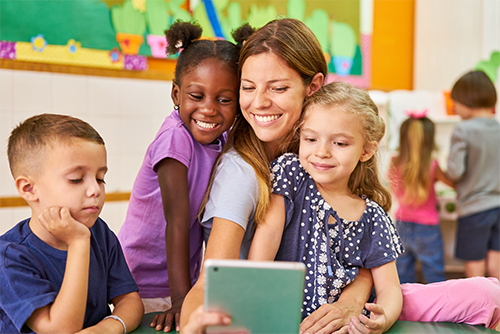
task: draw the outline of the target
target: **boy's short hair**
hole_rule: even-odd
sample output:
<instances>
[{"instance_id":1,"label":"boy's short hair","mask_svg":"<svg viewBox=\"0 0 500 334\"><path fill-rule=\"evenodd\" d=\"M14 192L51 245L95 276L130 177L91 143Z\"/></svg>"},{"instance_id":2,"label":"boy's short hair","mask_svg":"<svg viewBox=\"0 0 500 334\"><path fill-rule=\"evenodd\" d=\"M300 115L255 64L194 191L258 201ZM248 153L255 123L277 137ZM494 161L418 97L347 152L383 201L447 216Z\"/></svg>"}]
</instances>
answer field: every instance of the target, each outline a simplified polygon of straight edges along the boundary
<instances>
[{"instance_id":1,"label":"boy's short hair","mask_svg":"<svg viewBox=\"0 0 500 334\"><path fill-rule=\"evenodd\" d=\"M104 145L104 141L97 131L88 123L80 119L65 115L53 114L41 114L29 118L22 122L12 130L8 142L8 147L7 151L10 169L14 178L23 173L35 173L37 168L40 168L43 161L43 153L47 146L56 141L63 143L69 144L76 139L82 139Z\"/></svg>"},{"instance_id":2,"label":"boy's short hair","mask_svg":"<svg viewBox=\"0 0 500 334\"><path fill-rule=\"evenodd\" d=\"M494 85L490 78L482 71L471 71L462 76L454 85L451 92L451 98L456 101L470 108L493 108L497 101L497 93Z\"/></svg>"}]
</instances>

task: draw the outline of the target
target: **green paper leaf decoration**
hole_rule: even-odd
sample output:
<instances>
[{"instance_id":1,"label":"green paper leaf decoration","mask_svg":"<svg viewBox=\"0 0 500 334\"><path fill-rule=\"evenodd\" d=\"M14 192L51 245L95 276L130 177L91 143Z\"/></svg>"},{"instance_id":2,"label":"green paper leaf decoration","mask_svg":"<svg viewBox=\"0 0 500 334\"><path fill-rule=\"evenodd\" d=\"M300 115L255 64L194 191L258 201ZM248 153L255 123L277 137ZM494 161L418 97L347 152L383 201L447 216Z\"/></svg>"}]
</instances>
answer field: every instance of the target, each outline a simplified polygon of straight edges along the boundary
<instances>
[{"instance_id":1,"label":"green paper leaf decoration","mask_svg":"<svg viewBox=\"0 0 500 334\"><path fill-rule=\"evenodd\" d=\"M498 73L498 69L500 65L500 52L498 51L494 51L491 55L489 60L487 61L483 60L478 62L478 63L475 68L475 70L480 70L484 72L488 75L488 76L494 84L495 83L497 78Z\"/></svg>"},{"instance_id":2,"label":"green paper leaf decoration","mask_svg":"<svg viewBox=\"0 0 500 334\"><path fill-rule=\"evenodd\" d=\"M126 0L122 6L116 5L111 8L111 14L113 26L116 32L132 34L143 35L146 30L146 25L144 15L139 11L134 8L131 0Z\"/></svg>"},{"instance_id":3,"label":"green paper leaf decoration","mask_svg":"<svg viewBox=\"0 0 500 334\"><path fill-rule=\"evenodd\" d=\"M306 6L305 0L288 0L287 5L287 13L288 17L297 19L303 22L305 18Z\"/></svg>"},{"instance_id":4,"label":"green paper leaf decoration","mask_svg":"<svg viewBox=\"0 0 500 334\"><path fill-rule=\"evenodd\" d=\"M304 22L311 30L317 38L322 48L323 52L329 52L329 28L328 30L330 20L328 14L325 10L321 9L315 9L311 14L311 16L307 17Z\"/></svg>"},{"instance_id":5,"label":"green paper leaf decoration","mask_svg":"<svg viewBox=\"0 0 500 334\"><path fill-rule=\"evenodd\" d=\"M263 26L268 22L276 18L277 16L277 11L275 7L271 5L267 7L259 7L253 3L250 7L250 11L248 15L247 20L250 25L255 28L259 28Z\"/></svg>"},{"instance_id":6,"label":"green paper leaf decoration","mask_svg":"<svg viewBox=\"0 0 500 334\"><path fill-rule=\"evenodd\" d=\"M337 56L342 56L352 58L354 57L356 50L356 37L354 31L349 24L340 22L334 21L332 25L333 25L333 29L331 43L331 49L332 55Z\"/></svg>"},{"instance_id":7,"label":"green paper leaf decoration","mask_svg":"<svg viewBox=\"0 0 500 334\"><path fill-rule=\"evenodd\" d=\"M164 0L146 0L146 10L145 15L146 23L148 27L150 34L155 35L164 35L164 32L168 27L170 19L169 15L168 15Z\"/></svg>"},{"instance_id":8,"label":"green paper leaf decoration","mask_svg":"<svg viewBox=\"0 0 500 334\"><path fill-rule=\"evenodd\" d=\"M215 37L215 33L214 32L209 19L205 10L203 2L200 1L196 6L194 11L193 14L193 20L195 21L201 26L202 30L202 36L210 38Z\"/></svg>"}]
</instances>

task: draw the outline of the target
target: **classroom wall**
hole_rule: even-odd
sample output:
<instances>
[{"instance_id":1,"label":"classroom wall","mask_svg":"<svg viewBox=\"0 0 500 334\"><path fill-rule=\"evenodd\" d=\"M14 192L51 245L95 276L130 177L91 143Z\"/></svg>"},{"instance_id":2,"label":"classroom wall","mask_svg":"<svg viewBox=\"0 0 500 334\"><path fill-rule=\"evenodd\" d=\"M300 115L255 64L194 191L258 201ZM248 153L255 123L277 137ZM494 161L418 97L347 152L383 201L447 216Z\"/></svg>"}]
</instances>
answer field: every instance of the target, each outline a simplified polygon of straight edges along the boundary
<instances>
[{"instance_id":1,"label":"classroom wall","mask_svg":"<svg viewBox=\"0 0 500 334\"><path fill-rule=\"evenodd\" d=\"M415 5L415 28L414 85L413 89L424 89L437 90L450 89L455 81L468 71L473 69L480 60L489 60L492 50L500 51L500 0L441 0L437 1L423 0L416 0Z\"/></svg>"},{"instance_id":2,"label":"classroom wall","mask_svg":"<svg viewBox=\"0 0 500 334\"><path fill-rule=\"evenodd\" d=\"M8 169L6 151L7 139L12 128L21 121L32 115L45 112L70 114L88 121L100 132L107 143L109 172L106 178L106 192L130 192L134 180L146 150L164 118L173 109L170 97L171 81L131 79L0 69L0 197L18 196ZM449 89L456 78L482 60L495 48L500 49L500 1L496 0L374 0L374 19L372 88L387 91L398 89L411 89L411 79L415 89L428 89L438 91ZM125 217L127 206L125 202L106 202L102 216L117 233ZM0 235L20 220L29 217L29 207L0 208ZM452 120L438 123L437 140L442 152L441 161L446 159L449 138L456 121ZM415 17L415 37L413 62L411 39L413 10ZM500 78L496 85L500 92ZM445 38L453 33L455 38ZM466 39L462 34L470 34Z\"/></svg>"},{"instance_id":3,"label":"classroom wall","mask_svg":"<svg viewBox=\"0 0 500 334\"><path fill-rule=\"evenodd\" d=\"M8 137L13 127L26 118L39 113L54 113L69 114L89 122L102 136L107 147L109 172L106 177L106 192L130 192L136 175L141 164L147 147L154 137L165 117L172 111L173 107L170 96L171 82L167 81L109 78L102 77L0 69L0 153L0 197L18 196L9 170L6 150ZM107 202L101 215L113 229L117 233L124 219L128 202ZM0 235L19 221L30 216L29 206L15 208L0 208Z\"/></svg>"}]
</instances>

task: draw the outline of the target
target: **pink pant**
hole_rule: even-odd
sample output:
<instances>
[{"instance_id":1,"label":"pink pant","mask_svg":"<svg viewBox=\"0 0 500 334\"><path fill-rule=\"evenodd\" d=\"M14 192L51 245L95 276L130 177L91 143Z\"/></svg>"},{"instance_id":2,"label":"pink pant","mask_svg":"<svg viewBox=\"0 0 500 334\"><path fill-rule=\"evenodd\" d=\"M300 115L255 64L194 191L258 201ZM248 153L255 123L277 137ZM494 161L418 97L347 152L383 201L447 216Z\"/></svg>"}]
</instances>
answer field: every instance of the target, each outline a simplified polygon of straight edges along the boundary
<instances>
[{"instance_id":1,"label":"pink pant","mask_svg":"<svg viewBox=\"0 0 500 334\"><path fill-rule=\"evenodd\" d=\"M403 296L403 307L399 320L410 321L467 323L473 325L481 325L493 329L500 323L500 283L496 278L474 277L474 278L450 280L442 282L427 284L416 284L410 283L401 285Z\"/></svg>"}]
</instances>

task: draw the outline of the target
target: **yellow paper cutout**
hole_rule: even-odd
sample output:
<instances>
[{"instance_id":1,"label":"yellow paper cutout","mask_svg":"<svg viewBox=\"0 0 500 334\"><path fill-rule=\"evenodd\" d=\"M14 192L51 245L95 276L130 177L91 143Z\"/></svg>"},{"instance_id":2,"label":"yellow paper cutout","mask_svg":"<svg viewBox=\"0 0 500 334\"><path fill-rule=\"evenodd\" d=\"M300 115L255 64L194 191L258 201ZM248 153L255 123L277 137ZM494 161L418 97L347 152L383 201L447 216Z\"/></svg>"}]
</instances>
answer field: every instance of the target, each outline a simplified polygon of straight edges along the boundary
<instances>
[{"instance_id":1,"label":"yellow paper cutout","mask_svg":"<svg viewBox=\"0 0 500 334\"><path fill-rule=\"evenodd\" d=\"M89 67L97 67L115 69L123 69L124 66L123 57L120 57L119 61L115 62L111 62L110 52L108 51L83 48L79 47L79 43L68 41L68 45L63 46L55 45L47 45L42 52L33 50L33 47L31 43L23 42L16 42L16 60L23 61L49 63L64 65L82 66ZM76 49L76 53L70 53L69 50L70 43L75 43Z\"/></svg>"}]
</instances>

